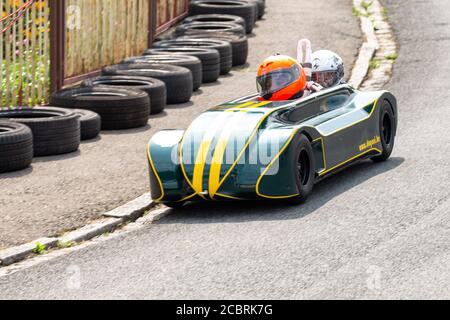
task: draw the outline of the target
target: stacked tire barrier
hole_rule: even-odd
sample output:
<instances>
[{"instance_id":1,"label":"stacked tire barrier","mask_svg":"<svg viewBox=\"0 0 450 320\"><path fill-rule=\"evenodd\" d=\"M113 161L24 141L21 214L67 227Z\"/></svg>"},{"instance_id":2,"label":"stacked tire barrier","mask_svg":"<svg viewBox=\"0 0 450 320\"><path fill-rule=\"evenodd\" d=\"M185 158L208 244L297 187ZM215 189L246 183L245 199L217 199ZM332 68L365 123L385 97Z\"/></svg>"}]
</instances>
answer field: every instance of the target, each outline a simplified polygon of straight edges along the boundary
<instances>
[{"instance_id":1,"label":"stacked tire barrier","mask_svg":"<svg viewBox=\"0 0 450 320\"><path fill-rule=\"evenodd\" d=\"M145 77L133 76L102 76L92 79L87 80L82 83L82 86L87 87L107 86L116 87L123 87L145 91L151 99L150 102L150 114L157 114L163 111L166 105L167 99L167 91L164 82L157 79Z\"/></svg>"},{"instance_id":2,"label":"stacked tire barrier","mask_svg":"<svg viewBox=\"0 0 450 320\"><path fill-rule=\"evenodd\" d=\"M120 130L141 127L147 124L151 108L150 101L148 94L143 91L121 87L97 86L85 87L63 90L52 95L51 100L52 104L68 108L90 110L95 112L101 116L101 126L103 130Z\"/></svg>"},{"instance_id":3,"label":"stacked tire barrier","mask_svg":"<svg viewBox=\"0 0 450 320\"><path fill-rule=\"evenodd\" d=\"M80 141L94 139L99 135L101 130L121 130L143 127L148 124L149 116L163 112L167 104L177 104L189 102L193 93L204 83L216 82L220 76L230 73L232 67L246 64L249 51L249 43L246 35L253 32L257 19L261 19L265 13L265 0L192 0L189 4L189 16L173 29L172 35L164 40L157 42L140 56L125 58L120 64L104 67L100 76L83 81L78 87L69 88L55 93L50 97L50 107L20 108L0 110L0 173L24 169L32 163L33 157L59 155L78 151Z\"/></svg>"},{"instance_id":4,"label":"stacked tire barrier","mask_svg":"<svg viewBox=\"0 0 450 320\"><path fill-rule=\"evenodd\" d=\"M79 116L69 110L51 107L40 107L36 108L25 108L0 111L0 118L3 120L7 119L10 121L23 124L31 129L33 136L33 144L34 156L39 157L44 156L57 155L69 153L76 151L80 145L81 137Z\"/></svg>"},{"instance_id":5,"label":"stacked tire barrier","mask_svg":"<svg viewBox=\"0 0 450 320\"><path fill-rule=\"evenodd\" d=\"M33 136L31 130L26 126L22 124L9 121L0 121L0 173L15 171L27 168L32 163L33 155Z\"/></svg>"},{"instance_id":6,"label":"stacked tire barrier","mask_svg":"<svg viewBox=\"0 0 450 320\"><path fill-rule=\"evenodd\" d=\"M255 19L258 15L257 11L258 9L256 2L250 1L233 0L225 1L203 0L196 0L190 2L189 9L189 16L207 14L225 14L238 16L245 20L246 24L246 33L251 33L254 27Z\"/></svg>"},{"instance_id":7,"label":"stacked tire barrier","mask_svg":"<svg viewBox=\"0 0 450 320\"><path fill-rule=\"evenodd\" d=\"M154 48L169 48L190 47L194 47L214 49L219 52L220 66L220 75L224 75L229 73L232 68L232 47L230 43L226 41L215 39L176 39L172 40L161 41L154 44Z\"/></svg>"},{"instance_id":8,"label":"stacked tire barrier","mask_svg":"<svg viewBox=\"0 0 450 320\"><path fill-rule=\"evenodd\" d=\"M145 64L140 63L136 64L121 64L105 67L102 71L103 75L139 76L142 76L150 78L154 78L164 82L167 90L167 102L173 104L184 103L190 101L193 90L193 76L189 69L182 67L172 65L158 64Z\"/></svg>"},{"instance_id":9,"label":"stacked tire barrier","mask_svg":"<svg viewBox=\"0 0 450 320\"><path fill-rule=\"evenodd\" d=\"M123 64L134 64L138 63L149 64L165 64L178 66L187 68L191 71L193 78L193 90L195 91L199 89L201 85L203 80L202 73L202 64L201 60L196 57L192 56L178 55L154 55L150 56L142 56L127 58L122 61ZM149 96L151 97L152 105L155 97L154 93L149 92Z\"/></svg>"}]
</instances>

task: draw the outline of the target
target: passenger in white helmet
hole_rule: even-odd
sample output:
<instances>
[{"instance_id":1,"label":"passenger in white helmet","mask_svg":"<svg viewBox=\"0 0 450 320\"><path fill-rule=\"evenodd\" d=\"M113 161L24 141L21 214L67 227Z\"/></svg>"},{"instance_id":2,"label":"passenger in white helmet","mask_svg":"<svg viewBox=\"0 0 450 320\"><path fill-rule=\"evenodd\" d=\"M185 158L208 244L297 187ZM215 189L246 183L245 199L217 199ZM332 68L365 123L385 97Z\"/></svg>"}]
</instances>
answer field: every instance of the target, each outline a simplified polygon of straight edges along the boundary
<instances>
[{"instance_id":1,"label":"passenger in white helmet","mask_svg":"<svg viewBox=\"0 0 450 320\"><path fill-rule=\"evenodd\" d=\"M337 54L331 51L327 50L320 50L312 53L312 80L320 85L324 88L330 88L337 85L345 83L344 79L345 73L344 64L342 58Z\"/></svg>"}]
</instances>

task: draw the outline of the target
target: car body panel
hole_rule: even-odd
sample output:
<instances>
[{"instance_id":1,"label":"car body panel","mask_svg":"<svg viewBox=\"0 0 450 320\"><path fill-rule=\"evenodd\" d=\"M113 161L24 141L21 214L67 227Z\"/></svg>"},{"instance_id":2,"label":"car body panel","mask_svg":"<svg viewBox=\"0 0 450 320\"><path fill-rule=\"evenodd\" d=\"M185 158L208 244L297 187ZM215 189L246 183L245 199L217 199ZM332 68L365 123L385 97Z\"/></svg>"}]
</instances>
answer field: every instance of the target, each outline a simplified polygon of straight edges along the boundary
<instances>
[{"instance_id":1,"label":"car body panel","mask_svg":"<svg viewBox=\"0 0 450 320\"><path fill-rule=\"evenodd\" d=\"M276 102L258 101L254 95L242 98L213 108L200 115L186 130L166 130L156 134L151 140L148 147L152 196L158 202L168 202L194 200L282 199L299 196L294 174L296 165L293 159L296 146L293 142L298 134L303 134L311 141L315 162L316 182L359 160L378 155L382 153L380 130L379 112L382 101L388 100L397 118L396 98L387 91L369 92L360 92L347 85L342 85L300 100Z\"/></svg>"}]
</instances>

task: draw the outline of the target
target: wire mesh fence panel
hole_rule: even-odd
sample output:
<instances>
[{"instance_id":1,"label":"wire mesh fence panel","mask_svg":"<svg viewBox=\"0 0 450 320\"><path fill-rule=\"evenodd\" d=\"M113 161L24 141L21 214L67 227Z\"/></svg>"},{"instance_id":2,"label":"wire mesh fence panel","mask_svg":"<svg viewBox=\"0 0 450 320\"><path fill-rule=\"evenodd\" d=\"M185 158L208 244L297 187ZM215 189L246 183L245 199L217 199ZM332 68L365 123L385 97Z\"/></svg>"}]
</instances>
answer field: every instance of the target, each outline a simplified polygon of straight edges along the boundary
<instances>
[{"instance_id":1,"label":"wire mesh fence panel","mask_svg":"<svg viewBox=\"0 0 450 320\"><path fill-rule=\"evenodd\" d=\"M50 86L50 48L49 44L50 30L50 14L48 0L2 0L0 6L1 17L0 30L0 59L1 63L0 78L1 89L0 94L0 101L1 107L30 106L45 104L47 99Z\"/></svg>"},{"instance_id":2,"label":"wire mesh fence panel","mask_svg":"<svg viewBox=\"0 0 450 320\"><path fill-rule=\"evenodd\" d=\"M140 54L148 47L149 20L150 0L66 0L66 20L65 75L66 79L88 74L97 70L104 66L116 63L127 57Z\"/></svg>"}]
</instances>

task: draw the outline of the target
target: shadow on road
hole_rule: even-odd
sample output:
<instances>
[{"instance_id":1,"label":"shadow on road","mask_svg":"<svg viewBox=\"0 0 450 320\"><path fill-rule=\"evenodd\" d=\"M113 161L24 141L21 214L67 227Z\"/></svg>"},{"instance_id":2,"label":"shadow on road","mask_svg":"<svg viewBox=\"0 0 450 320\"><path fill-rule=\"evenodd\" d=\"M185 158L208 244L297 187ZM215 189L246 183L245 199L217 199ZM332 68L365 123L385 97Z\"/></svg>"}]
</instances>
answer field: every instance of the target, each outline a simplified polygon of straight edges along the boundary
<instances>
[{"instance_id":1,"label":"shadow on road","mask_svg":"<svg viewBox=\"0 0 450 320\"><path fill-rule=\"evenodd\" d=\"M387 162L379 164L375 164L369 160L362 162L351 167L350 168L322 181L316 185L312 195L305 204L297 206L292 206L282 203L274 201L262 201L256 202L252 201L244 202L212 202L194 203L180 209L174 210L157 224L180 224L230 223L254 221L265 221L299 219L311 214L334 198L356 187L372 178L395 169L403 164L406 159L398 158L392 158Z\"/></svg>"},{"instance_id":2,"label":"shadow on road","mask_svg":"<svg viewBox=\"0 0 450 320\"><path fill-rule=\"evenodd\" d=\"M3 179L8 179L25 177L33 172L33 167L31 166L27 168L19 171L18 171L6 173L0 173L0 181Z\"/></svg>"},{"instance_id":3,"label":"shadow on road","mask_svg":"<svg viewBox=\"0 0 450 320\"><path fill-rule=\"evenodd\" d=\"M41 157L36 157L33 159L33 163L44 163L58 161L70 159L75 158L81 156L81 151L79 150L76 151L71 153L60 155L51 156Z\"/></svg>"}]
</instances>

